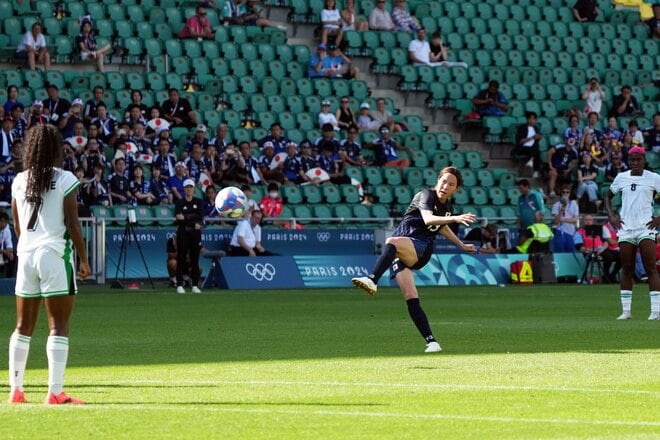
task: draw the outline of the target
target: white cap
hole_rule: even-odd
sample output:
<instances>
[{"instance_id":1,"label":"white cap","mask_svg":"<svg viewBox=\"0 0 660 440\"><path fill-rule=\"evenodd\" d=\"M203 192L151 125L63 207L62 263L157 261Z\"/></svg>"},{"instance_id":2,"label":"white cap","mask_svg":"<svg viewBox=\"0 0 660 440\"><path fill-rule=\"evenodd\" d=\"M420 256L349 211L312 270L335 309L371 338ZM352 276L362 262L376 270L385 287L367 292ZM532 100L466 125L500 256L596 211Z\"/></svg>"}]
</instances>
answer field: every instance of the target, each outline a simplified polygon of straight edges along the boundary
<instances>
[{"instance_id":1,"label":"white cap","mask_svg":"<svg viewBox=\"0 0 660 440\"><path fill-rule=\"evenodd\" d=\"M78 105L84 106L83 105L83 101L79 98L75 98L77 99L73 99L72 103L71 101L71 106Z\"/></svg>"},{"instance_id":2,"label":"white cap","mask_svg":"<svg viewBox=\"0 0 660 440\"><path fill-rule=\"evenodd\" d=\"M38 106L43 107L43 102L40 100L34 100L32 104L34 106Z\"/></svg>"},{"instance_id":3,"label":"white cap","mask_svg":"<svg viewBox=\"0 0 660 440\"><path fill-rule=\"evenodd\" d=\"M363 102L362 104L361 102L360 109L369 109L370 107L369 103L365 102Z\"/></svg>"},{"instance_id":4,"label":"white cap","mask_svg":"<svg viewBox=\"0 0 660 440\"><path fill-rule=\"evenodd\" d=\"M183 186L184 188L188 186L195 186L195 183L193 179L186 179L185 181L184 179Z\"/></svg>"},{"instance_id":5,"label":"white cap","mask_svg":"<svg viewBox=\"0 0 660 440\"><path fill-rule=\"evenodd\" d=\"M185 166L184 162L180 161L179 161L175 163L175 167L185 167Z\"/></svg>"},{"instance_id":6,"label":"white cap","mask_svg":"<svg viewBox=\"0 0 660 440\"><path fill-rule=\"evenodd\" d=\"M323 100L321 103L322 106L326 105L330 106L328 105L331 105L330 101L326 100Z\"/></svg>"},{"instance_id":7,"label":"white cap","mask_svg":"<svg viewBox=\"0 0 660 440\"><path fill-rule=\"evenodd\" d=\"M201 124L199 124L196 129L197 132L201 132L206 133L207 131L207 129L205 125Z\"/></svg>"}]
</instances>

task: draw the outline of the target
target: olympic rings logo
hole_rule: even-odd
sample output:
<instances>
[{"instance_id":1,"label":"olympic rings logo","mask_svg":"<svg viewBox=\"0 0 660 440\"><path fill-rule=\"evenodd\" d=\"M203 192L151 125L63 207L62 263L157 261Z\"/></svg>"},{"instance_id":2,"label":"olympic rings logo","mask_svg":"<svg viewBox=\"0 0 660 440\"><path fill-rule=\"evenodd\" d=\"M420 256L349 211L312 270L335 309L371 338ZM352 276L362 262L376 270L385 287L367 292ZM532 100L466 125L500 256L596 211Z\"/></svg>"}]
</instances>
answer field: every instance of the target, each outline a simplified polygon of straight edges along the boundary
<instances>
[{"instance_id":1,"label":"olympic rings logo","mask_svg":"<svg viewBox=\"0 0 660 440\"><path fill-rule=\"evenodd\" d=\"M276 274L276 270L274 266L270 263L262 264L261 263L253 264L249 263L245 265L245 269L248 275L252 276L256 281L272 281Z\"/></svg>"},{"instance_id":2,"label":"olympic rings logo","mask_svg":"<svg viewBox=\"0 0 660 440\"><path fill-rule=\"evenodd\" d=\"M317 239L321 242L325 242L329 241L330 237L330 233L328 232L318 232L316 235Z\"/></svg>"}]
</instances>

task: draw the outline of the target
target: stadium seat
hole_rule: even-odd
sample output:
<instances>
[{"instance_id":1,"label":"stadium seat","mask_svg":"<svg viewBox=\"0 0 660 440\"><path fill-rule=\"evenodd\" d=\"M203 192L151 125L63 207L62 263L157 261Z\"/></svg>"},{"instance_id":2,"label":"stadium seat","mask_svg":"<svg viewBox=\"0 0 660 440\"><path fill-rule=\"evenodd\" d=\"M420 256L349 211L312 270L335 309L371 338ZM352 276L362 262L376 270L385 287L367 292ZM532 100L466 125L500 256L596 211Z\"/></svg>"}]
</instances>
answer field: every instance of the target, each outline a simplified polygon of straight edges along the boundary
<instances>
[{"instance_id":1,"label":"stadium seat","mask_svg":"<svg viewBox=\"0 0 660 440\"><path fill-rule=\"evenodd\" d=\"M373 194L378 202L381 203L387 204L391 203L394 199L391 187L386 185L379 185L374 187Z\"/></svg>"},{"instance_id":2,"label":"stadium seat","mask_svg":"<svg viewBox=\"0 0 660 440\"><path fill-rule=\"evenodd\" d=\"M359 203L361 198L357 187L353 185L345 184L340 187L343 198L345 202L350 204Z\"/></svg>"}]
</instances>

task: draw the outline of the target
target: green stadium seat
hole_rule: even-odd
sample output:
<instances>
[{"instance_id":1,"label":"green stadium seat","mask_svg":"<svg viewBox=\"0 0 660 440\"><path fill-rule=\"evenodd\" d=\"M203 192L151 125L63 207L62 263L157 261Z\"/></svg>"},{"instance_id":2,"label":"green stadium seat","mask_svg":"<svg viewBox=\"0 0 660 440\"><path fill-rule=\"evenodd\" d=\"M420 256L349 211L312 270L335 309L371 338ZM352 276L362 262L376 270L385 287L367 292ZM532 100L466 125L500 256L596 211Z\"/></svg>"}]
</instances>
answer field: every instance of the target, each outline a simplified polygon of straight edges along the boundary
<instances>
[{"instance_id":1,"label":"green stadium seat","mask_svg":"<svg viewBox=\"0 0 660 440\"><path fill-rule=\"evenodd\" d=\"M333 184L325 184L321 186L324 200L327 203L333 204L341 202L342 196L338 186Z\"/></svg>"},{"instance_id":2,"label":"green stadium seat","mask_svg":"<svg viewBox=\"0 0 660 440\"><path fill-rule=\"evenodd\" d=\"M476 173L478 181L481 186L485 188L489 188L495 186L495 178L493 173L490 169L480 168Z\"/></svg>"},{"instance_id":3,"label":"green stadium seat","mask_svg":"<svg viewBox=\"0 0 660 440\"><path fill-rule=\"evenodd\" d=\"M107 207L102 205L91 205L90 209L93 216L100 219L106 219L106 226L107 226L113 223L109 220L114 216L112 208Z\"/></svg>"},{"instance_id":4,"label":"green stadium seat","mask_svg":"<svg viewBox=\"0 0 660 440\"><path fill-rule=\"evenodd\" d=\"M393 194L395 199L398 204L407 204L411 202L412 196L411 187L404 185L398 185L393 188Z\"/></svg>"},{"instance_id":5,"label":"green stadium seat","mask_svg":"<svg viewBox=\"0 0 660 440\"><path fill-rule=\"evenodd\" d=\"M316 204L321 203L323 198L321 191L317 186L313 185L303 185L302 188L302 192L305 200L308 204L312 205Z\"/></svg>"},{"instance_id":6,"label":"green stadium seat","mask_svg":"<svg viewBox=\"0 0 660 440\"><path fill-rule=\"evenodd\" d=\"M438 170L437 172L435 168L426 168L422 171L424 178L424 186L431 187L435 186L437 182ZM443 168L439 168L437 169L441 169Z\"/></svg>"},{"instance_id":7,"label":"green stadium seat","mask_svg":"<svg viewBox=\"0 0 660 440\"><path fill-rule=\"evenodd\" d=\"M330 207L325 205L319 205L312 206L313 210L313 216L316 218L329 218L333 217L332 211ZM330 221L328 220L320 220L319 223L327 223Z\"/></svg>"},{"instance_id":8,"label":"green stadium seat","mask_svg":"<svg viewBox=\"0 0 660 440\"><path fill-rule=\"evenodd\" d=\"M384 219L390 217L390 211L387 206L386 206L382 204L375 204L371 205L371 216L374 218Z\"/></svg>"},{"instance_id":9,"label":"green stadium seat","mask_svg":"<svg viewBox=\"0 0 660 440\"><path fill-rule=\"evenodd\" d=\"M386 204L392 203L394 199L391 187L386 185L379 185L375 186L372 192L378 202Z\"/></svg>"},{"instance_id":10,"label":"green stadium seat","mask_svg":"<svg viewBox=\"0 0 660 440\"><path fill-rule=\"evenodd\" d=\"M369 166L371 167L365 167L363 171L364 171L364 175L366 180L369 185L379 185L383 183L383 176L381 172L381 168L377 167Z\"/></svg>"},{"instance_id":11,"label":"green stadium seat","mask_svg":"<svg viewBox=\"0 0 660 440\"><path fill-rule=\"evenodd\" d=\"M416 168L409 167L404 170L404 176L406 181L409 186L414 187L420 187L424 185L424 174L420 169Z\"/></svg>"},{"instance_id":12,"label":"green stadium seat","mask_svg":"<svg viewBox=\"0 0 660 440\"><path fill-rule=\"evenodd\" d=\"M476 186L478 184L477 177L474 171L468 168L463 170L462 171L462 175L463 181L462 186L468 188Z\"/></svg>"},{"instance_id":13,"label":"green stadium seat","mask_svg":"<svg viewBox=\"0 0 660 440\"><path fill-rule=\"evenodd\" d=\"M340 188L343 198L345 202L350 204L359 203L361 198L358 188L354 185L344 184Z\"/></svg>"},{"instance_id":14,"label":"green stadium seat","mask_svg":"<svg viewBox=\"0 0 660 440\"><path fill-rule=\"evenodd\" d=\"M333 212L335 217L346 219L347 218L352 218L353 214L352 210L350 206L346 204L337 204L333 206Z\"/></svg>"},{"instance_id":15,"label":"green stadium seat","mask_svg":"<svg viewBox=\"0 0 660 440\"><path fill-rule=\"evenodd\" d=\"M310 219L314 217L310 207L306 205L296 205L293 209L294 216L298 219ZM302 224L306 224L310 223L310 220L297 220Z\"/></svg>"},{"instance_id":16,"label":"green stadium seat","mask_svg":"<svg viewBox=\"0 0 660 440\"><path fill-rule=\"evenodd\" d=\"M457 191L453 194L453 197L455 204L460 205L464 205L468 204L470 199L470 195L468 191L463 187L459 187Z\"/></svg>"},{"instance_id":17,"label":"green stadium seat","mask_svg":"<svg viewBox=\"0 0 660 440\"><path fill-rule=\"evenodd\" d=\"M353 217L355 218L368 219L372 217L371 212L368 206L361 204L357 204L352 206L353 213Z\"/></svg>"},{"instance_id":18,"label":"green stadium seat","mask_svg":"<svg viewBox=\"0 0 660 440\"><path fill-rule=\"evenodd\" d=\"M470 198L473 204L480 205L486 205L489 199L488 194L485 189L479 186L469 188ZM466 189L470 186L466 185Z\"/></svg>"}]
</instances>

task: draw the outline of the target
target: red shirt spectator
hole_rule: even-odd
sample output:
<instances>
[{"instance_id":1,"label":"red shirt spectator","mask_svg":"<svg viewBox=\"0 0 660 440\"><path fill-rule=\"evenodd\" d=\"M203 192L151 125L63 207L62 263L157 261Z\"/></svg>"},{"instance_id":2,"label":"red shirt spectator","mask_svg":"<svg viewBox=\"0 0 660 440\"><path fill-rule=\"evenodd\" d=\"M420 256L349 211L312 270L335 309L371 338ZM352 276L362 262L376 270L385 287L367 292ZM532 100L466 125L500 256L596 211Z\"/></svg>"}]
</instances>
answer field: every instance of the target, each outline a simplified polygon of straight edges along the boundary
<instances>
[{"instance_id":1,"label":"red shirt spectator","mask_svg":"<svg viewBox=\"0 0 660 440\"><path fill-rule=\"evenodd\" d=\"M214 34L212 30L209 22L206 16L206 9L201 5L196 8L196 14L190 17L185 24L179 35L180 38L201 38L210 39L214 38Z\"/></svg>"},{"instance_id":2,"label":"red shirt spectator","mask_svg":"<svg viewBox=\"0 0 660 440\"><path fill-rule=\"evenodd\" d=\"M260 208L263 212L265 217L278 217L281 215L283 208L283 201L278 192L278 188L277 184L270 183L268 187L268 194L263 197L260 203Z\"/></svg>"}]
</instances>

